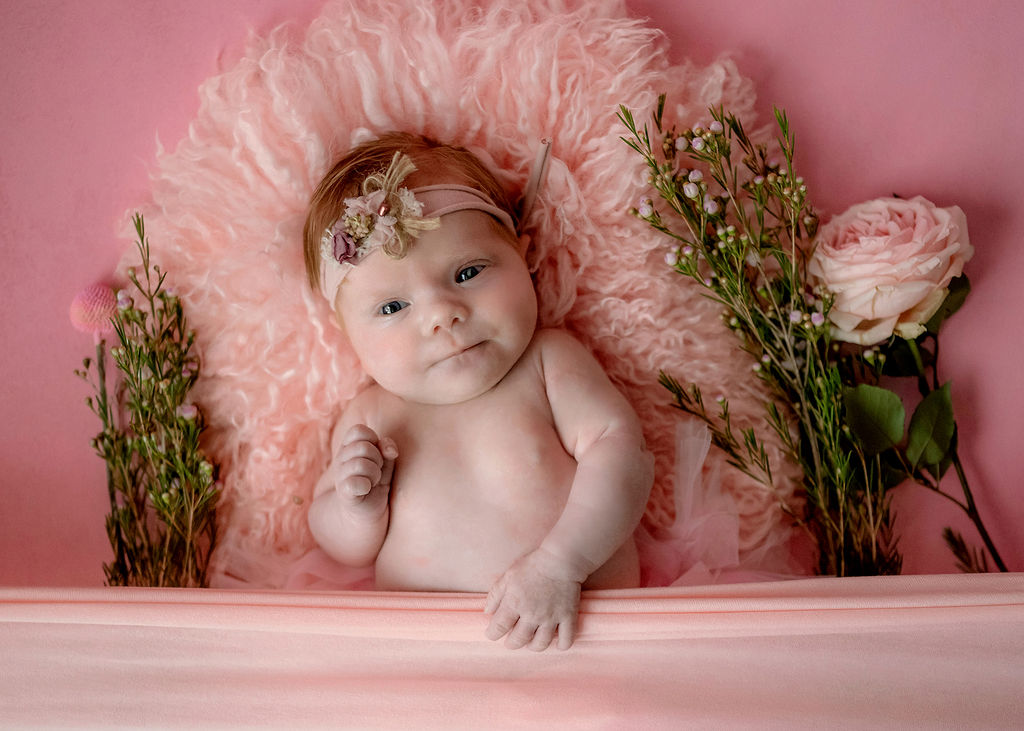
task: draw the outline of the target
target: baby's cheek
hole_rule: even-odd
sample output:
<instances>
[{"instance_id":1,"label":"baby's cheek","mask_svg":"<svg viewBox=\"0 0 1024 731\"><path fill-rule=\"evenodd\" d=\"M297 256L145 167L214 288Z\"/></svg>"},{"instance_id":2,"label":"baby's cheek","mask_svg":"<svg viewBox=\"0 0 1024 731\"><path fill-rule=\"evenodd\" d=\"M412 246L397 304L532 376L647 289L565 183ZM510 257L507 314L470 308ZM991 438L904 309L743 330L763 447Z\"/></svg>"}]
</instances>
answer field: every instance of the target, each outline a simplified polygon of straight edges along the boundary
<instances>
[{"instance_id":1,"label":"baby's cheek","mask_svg":"<svg viewBox=\"0 0 1024 731\"><path fill-rule=\"evenodd\" d=\"M361 343L355 350L364 371L385 390L402 395L414 382L417 375L416 365L411 360L407 351L398 340L389 341L385 340Z\"/></svg>"}]
</instances>

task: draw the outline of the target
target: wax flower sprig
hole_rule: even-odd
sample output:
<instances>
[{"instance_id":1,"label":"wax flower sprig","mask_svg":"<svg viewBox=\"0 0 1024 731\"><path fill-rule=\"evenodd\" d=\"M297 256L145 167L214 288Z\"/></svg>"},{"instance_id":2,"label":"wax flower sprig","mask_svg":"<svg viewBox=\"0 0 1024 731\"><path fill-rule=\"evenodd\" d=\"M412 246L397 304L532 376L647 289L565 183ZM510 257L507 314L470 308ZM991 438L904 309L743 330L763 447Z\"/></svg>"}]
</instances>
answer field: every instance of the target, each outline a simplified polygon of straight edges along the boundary
<instances>
[{"instance_id":1,"label":"wax flower sprig","mask_svg":"<svg viewBox=\"0 0 1024 731\"><path fill-rule=\"evenodd\" d=\"M215 535L214 512L219 489L214 465L206 459L198 445L204 422L198 407L189 400L189 392L198 377L200 364L193 350L195 334L188 329L180 299L164 285L166 273L151 263L142 215L133 217L142 268L128 269L131 288L92 301L111 302L108 312L93 312L90 329L97 334L96 361L86 358L76 374L91 385L95 393L85 401L101 421L102 429L90 444L106 463L110 511L105 523L115 558L103 567L108 585L197 587L205 585L205 572ZM112 389L108 389L106 341L98 336L113 332L117 342L108 352L116 368Z\"/></svg>"},{"instance_id":2,"label":"wax flower sprig","mask_svg":"<svg viewBox=\"0 0 1024 731\"><path fill-rule=\"evenodd\" d=\"M961 265L971 254L960 209L937 209L922 199L872 201L888 217L878 228L901 233L889 237L863 230L864 213L857 207L819 228L819 217L808 201L807 186L794 169L794 138L785 112L776 109L777 152L751 140L739 119L721 109L709 109L710 122L688 129L664 128L664 95L652 116L658 138L653 142L647 126L638 127L629 109L620 106L619 117L629 134L621 138L643 158L659 202L645 198L631 212L674 241L665 260L722 307L724 321L752 357L752 372L771 389L764 418L787 454L802 470L804 506L782 505L813 537L818 553L817 572L830 575L898 574L902 564L891 506L892 489L909 478L956 502L971 517L998 567L1004 567L982 523L956 454L955 423L947 384L940 386L935 372L939 326L962 304L967 288ZM684 385L663 371L658 379L674 396L674 405L707 422L714 440L735 467L773 491L777 488L765 446L753 428L734 429L726 397L709 408L697 384ZM847 281L848 272L864 270L843 260L852 251L891 264L894 256L907 258L907 271L929 271L927 282ZM905 433L903 400L879 384L890 376L914 376L923 396ZM947 529L946 539L964 570L985 570L984 553L969 547L961 535ZM939 481L950 464L956 465L966 499L960 501L939 489ZM889 246L889 256L881 257L876 245ZM868 297L868 315L856 310Z\"/></svg>"}]
</instances>

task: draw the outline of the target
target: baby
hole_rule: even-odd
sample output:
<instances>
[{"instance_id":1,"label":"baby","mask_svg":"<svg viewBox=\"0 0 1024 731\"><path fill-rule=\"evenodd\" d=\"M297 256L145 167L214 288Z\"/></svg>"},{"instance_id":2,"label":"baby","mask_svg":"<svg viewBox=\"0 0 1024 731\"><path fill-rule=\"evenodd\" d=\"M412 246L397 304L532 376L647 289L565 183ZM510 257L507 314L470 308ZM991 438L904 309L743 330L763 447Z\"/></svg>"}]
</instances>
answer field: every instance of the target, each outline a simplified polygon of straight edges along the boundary
<instances>
[{"instance_id":1,"label":"baby","mask_svg":"<svg viewBox=\"0 0 1024 731\"><path fill-rule=\"evenodd\" d=\"M563 650L574 641L581 588L637 587L640 569L632 534L643 513L653 480L653 459L645 448L638 418L590 353L565 331L537 328L537 301L510 203L498 182L471 152L416 136L394 133L355 148L335 165L314 193L305 226L305 258L311 285L329 299L359 361L374 383L352 400L333 431L331 462L316 486L308 524L324 552L350 566L374 566L380 589L488 592L489 639L505 638L507 647L543 650L554 641Z\"/></svg>"}]
</instances>

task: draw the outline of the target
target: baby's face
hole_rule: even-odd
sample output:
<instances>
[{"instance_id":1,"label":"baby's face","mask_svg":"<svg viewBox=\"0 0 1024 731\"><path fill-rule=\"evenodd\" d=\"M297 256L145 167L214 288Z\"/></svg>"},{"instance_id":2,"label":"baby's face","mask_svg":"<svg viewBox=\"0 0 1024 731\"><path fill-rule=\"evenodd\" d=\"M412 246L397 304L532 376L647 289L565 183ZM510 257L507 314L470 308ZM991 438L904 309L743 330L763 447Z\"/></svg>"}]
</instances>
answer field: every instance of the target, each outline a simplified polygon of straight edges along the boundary
<instances>
[{"instance_id":1,"label":"baby's face","mask_svg":"<svg viewBox=\"0 0 1024 731\"><path fill-rule=\"evenodd\" d=\"M405 257L396 261L378 250L368 255L350 271L341 287L338 302L347 335L365 371L384 389L409 401L434 404L458 403L477 397L495 386L514 366L531 341L536 327L537 305L532 282L524 260L494 219L481 211L465 210L442 216L440 229L427 231L412 242Z\"/></svg>"}]
</instances>

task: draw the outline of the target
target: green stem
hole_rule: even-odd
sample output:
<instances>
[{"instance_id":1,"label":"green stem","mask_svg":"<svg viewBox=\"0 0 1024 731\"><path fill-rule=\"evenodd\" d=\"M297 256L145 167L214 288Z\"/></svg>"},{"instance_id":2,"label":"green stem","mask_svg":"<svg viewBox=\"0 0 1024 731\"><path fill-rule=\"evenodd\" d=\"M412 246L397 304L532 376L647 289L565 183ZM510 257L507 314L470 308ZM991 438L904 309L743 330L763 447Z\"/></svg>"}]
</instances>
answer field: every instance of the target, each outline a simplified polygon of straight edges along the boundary
<instances>
[{"instance_id":1,"label":"green stem","mask_svg":"<svg viewBox=\"0 0 1024 731\"><path fill-rule=\"evenodd\" d=\"M960 458L955 447L952 452L952 460L967 502L965 510L978 531L985 545L997 566L1001 572L1008 572L1008 568L1002 559L984 525L975 503Z\"/></svg>"},{"instance_id":2,"label":"green stem","mask_svg":"<svg viewBox=\"0 0 1024 731\"><path fill-rule=\"evenodd\" d=\"M978 510L957 450L955 445L950 453L966 502L962 503L943 492L936 484L934 489L941 495L947 497L964 510L974 525L998 568L1002 573L1008 570L985 527ZM918 385L920 393L926 396L930 391L922 358L916 340L906 340L918 371ZM937 380L937 353L935 359L935 368ZM936 339L936 353L938 344Z\"/></svg>"},{"instance_id":3,"label":"green stem","mask_svg":"<svg viewBox=\"0 0 1024 731\"><path fill-rule=\"evenodd\" d=\"M115 552L115 566L125 567L126 563L125 554L125 540L120 523L117 519L117 504L113 474L109 460L105 462L108 493L111 512L111 523L114 533L111 537L114 543L113 548ZM105 362L106 351L104 339L99 339L96 346L98 405L102 414L102 420L104 427L104 432L108 432L110 411L106 385Z\"/></svg>"},{"instance_id":4,"label":"green stem","mask_svg":"<svg viewBox=\"0 0 1024 731\"><path fill-rule=\"evenodd\" d=\"M922 396L927 396L930 390L926 375L926 371L920 351L917 342L912 339L907 339L906 342L915 362L915 367L917 371L918 389Z\"/></svg>"}]
</instances>

